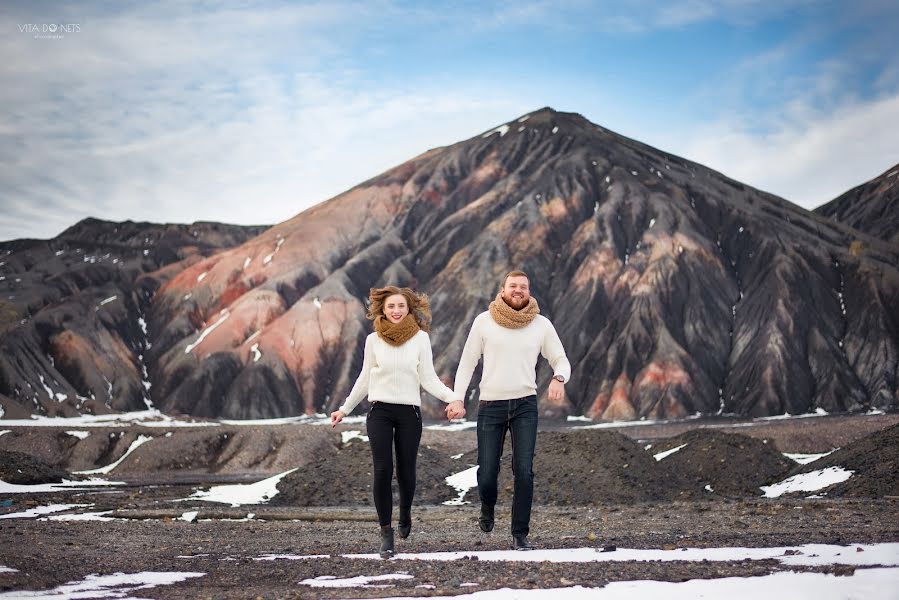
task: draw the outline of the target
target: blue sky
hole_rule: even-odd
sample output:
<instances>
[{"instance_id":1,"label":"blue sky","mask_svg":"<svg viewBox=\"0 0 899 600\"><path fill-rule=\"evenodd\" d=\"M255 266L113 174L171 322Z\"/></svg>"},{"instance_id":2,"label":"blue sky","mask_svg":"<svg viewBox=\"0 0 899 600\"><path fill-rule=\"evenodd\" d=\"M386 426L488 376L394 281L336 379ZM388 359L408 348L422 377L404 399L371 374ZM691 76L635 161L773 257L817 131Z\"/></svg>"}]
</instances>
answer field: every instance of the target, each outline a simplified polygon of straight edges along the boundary
<instances>
[{"instance_id":1,"label":"blue sky","mask_svg":"<svg viewBox=\"0 0 899 600\"><path fill-rule=\"evenodd\" d=\"M334 1L315 3L108 2L3 4L0 8L0 215L0 239L51 237L83 217L178 222L209 220L237 223L277 223L431 147L457 142L543 106L579 113L604 127L714 168L737 179L811 209L899 163L899 4L884 1L832 2L747 0L442 2ZM43 33L44 25L70 24L69 32Z\"/></svg>"}]
</instances>

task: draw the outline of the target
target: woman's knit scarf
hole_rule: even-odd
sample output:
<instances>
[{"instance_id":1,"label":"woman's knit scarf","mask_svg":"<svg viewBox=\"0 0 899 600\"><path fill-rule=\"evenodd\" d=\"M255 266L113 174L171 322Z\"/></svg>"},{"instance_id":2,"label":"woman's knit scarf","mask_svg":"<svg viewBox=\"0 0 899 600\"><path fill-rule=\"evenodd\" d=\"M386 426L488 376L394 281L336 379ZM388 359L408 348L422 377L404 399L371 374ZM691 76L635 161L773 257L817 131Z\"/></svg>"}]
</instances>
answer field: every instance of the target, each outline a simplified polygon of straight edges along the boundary
<instances>
[{"instance_id":1,"label":"woman's knit scarf","mask_svg":"<svg viewBox=\"0 0 899 600\"><path fill-rule=\"evenodd\" d=\"M374 321L374 327L380 338L392 346L400 346L417 334L420 330L418 323L411 313L405 316L399 323L392 323L385 315L378 315Z\"/></svg>"},{"instance_id":2,"label":"woman's knit scarf","mask_svg":"<svg viewBox=\"0 0 899 600\"><path fill-rule=\"evenodd\" d=\"M528 304L521 309L517 310L508 305L502 298L501 292L489 306L489 312L496 323L504 327L515 329L522 328L528 325L539 313L539 307L535 298L530 297Z\"/></svg>"}]
</instances>

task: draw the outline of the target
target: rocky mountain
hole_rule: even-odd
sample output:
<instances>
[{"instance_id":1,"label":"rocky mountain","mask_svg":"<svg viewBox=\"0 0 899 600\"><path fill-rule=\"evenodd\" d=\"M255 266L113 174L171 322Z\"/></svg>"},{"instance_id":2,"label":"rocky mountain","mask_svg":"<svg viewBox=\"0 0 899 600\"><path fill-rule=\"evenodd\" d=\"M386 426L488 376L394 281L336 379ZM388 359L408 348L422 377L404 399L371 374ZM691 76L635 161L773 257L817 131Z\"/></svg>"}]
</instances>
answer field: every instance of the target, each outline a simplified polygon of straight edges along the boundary
<instances>
[{"instance_id":1,"label":"rocky mountain","mask_svg":"<svg viewBox=\"0 0 899 600\"><path fill-rule=\"evenodd\" d=\"M848 191L830 202L815 209L817 213L889 242L899 248L899 163L881 175Z\"/></svg>"},{"instance_id":2,"label":"rocky mountain","mask_svg":"<svg viewBox=\"0 0 899 600\"><path fill-rule=\"evenodd\" d=\"M144 315L157 288L177 273L221 249L237 245L265 230L263 226L247 227L200 222L189 225L164 225L131 222L115 223L87 218L51 240L24 239L0 244L0 416L21 417L29 414L70 415L145 409L150 401L151 389L144 354L149 345Z\"/></svg>"},{"instance_id":3,"label":"rocky mountain","mask_svg":"<svg viewBox=\"0 0 899 600\"><path fill-rule=\"evenodd\" d=\"M368 288L389 283L411 285L431 295L434 317L432 340L438 373L450 382L472 319L487 307L508 269L527 270L543 313L555 323L575 370L563 404L540 400L544 415L584 414L600 419L676 418L696 414L770 415L896 408L899 355L899 250L892 245L728 178L705 167L613 133L576 115L545 108L448 147L433 149L287 221L224 250L134 272L132 287L100 287L75 310L33 307L3 339L4 361L0 366L0 402L17 410L97 410L81 398L105 398L115 410L141 405L145 386L150 400L164 412L242 419L330 411L343 400L359 370L364 337L371 329L364 316ZM98 353L94 336L112 336L119 331L114 349ZM538 373L542 390L551 374L544 364ZM476 375L467 400L476 412ZM425 407L435 416L441 407L431 398ZM12 376L7 347L16 352Z\"/></svg>"}]
</instances>

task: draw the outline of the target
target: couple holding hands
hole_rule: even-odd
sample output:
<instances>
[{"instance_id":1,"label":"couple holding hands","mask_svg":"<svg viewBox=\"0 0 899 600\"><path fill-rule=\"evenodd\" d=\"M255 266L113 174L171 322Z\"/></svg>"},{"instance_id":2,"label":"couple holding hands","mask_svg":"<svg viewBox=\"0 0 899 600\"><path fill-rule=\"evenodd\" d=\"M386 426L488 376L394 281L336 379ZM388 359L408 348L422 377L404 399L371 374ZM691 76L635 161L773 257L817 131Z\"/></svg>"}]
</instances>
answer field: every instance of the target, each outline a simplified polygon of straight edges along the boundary
<instances>
[{"instance_id":1,"label":"couple holding hands","mask_svg":"<svg viewBox=\"0 0 899 600\"><path fill-rule=\"evenodd\" d=\"M375 332L366 337L362 370L345 402L330 417L334 427L367 396L371 406L366 420L373 461L373 495L380 526L380 557L389 559L394 553L392 511L393 447L396 451L397 479L400 503L397 531L404 540L411 532L411 509L416 483L416 458L422 431L420 387L447 403L446 412L448 419L465 417L464 397L479 359L483 356L477 425L478 468L477 478L480 501L479 529L488 533L494 528L494 507L498 496L497 481L506 433L510 432L513 456L514 490L511 525L512 549L531 550L527 539L533 494L533 464L538 418L536 390L536 364L540 354L548 360L555 374L547 392L550 400L561 400L572 369L553 324L539 313L537 301L531 296L528 276L522 271L511 271L504 278L499 292L486 311L475 317L460 359L452 390L445 386L435 372L428 333L431 317L427 297L408 288L386 287L371 290L367 318L373 321Z\"/></svg>"}]
</instances>

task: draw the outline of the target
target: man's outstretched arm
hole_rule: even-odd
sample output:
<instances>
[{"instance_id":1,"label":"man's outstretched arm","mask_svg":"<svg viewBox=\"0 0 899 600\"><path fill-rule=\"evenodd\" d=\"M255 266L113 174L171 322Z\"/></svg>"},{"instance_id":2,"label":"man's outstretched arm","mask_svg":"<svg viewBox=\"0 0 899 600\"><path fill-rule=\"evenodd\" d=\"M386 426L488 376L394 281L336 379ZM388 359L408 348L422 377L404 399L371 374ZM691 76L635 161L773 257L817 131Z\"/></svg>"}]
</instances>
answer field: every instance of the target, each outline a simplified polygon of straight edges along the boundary
<instances>
[{"instance_id":1,"label":"man's outstretched arm","mask_svg":"<svg viewBox=\"0 0 899 600\"><path fill-rule=\"evenodd\" d=\"M464 403L465 396L475 369L482 354L483 350L483 339L477 318L473 324L468 336L461 355L454 382L454 399Z\"/></svg>"}]
</instances>

